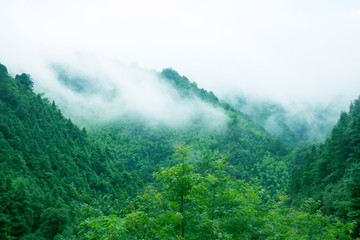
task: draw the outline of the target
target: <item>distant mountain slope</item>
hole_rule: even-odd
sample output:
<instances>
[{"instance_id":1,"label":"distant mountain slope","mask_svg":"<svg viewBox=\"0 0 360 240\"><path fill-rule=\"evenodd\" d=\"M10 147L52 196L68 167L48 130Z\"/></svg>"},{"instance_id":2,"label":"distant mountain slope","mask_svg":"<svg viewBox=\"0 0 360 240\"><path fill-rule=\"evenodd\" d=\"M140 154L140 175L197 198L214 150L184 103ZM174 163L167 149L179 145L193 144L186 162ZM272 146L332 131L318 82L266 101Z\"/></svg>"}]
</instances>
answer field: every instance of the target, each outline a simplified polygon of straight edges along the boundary
<instances>
[{"instance_id":1,"label":"distant mountain slope","mask_svg":"<svg viewBox=\"0 0 360 240\"><path fill-rule=\"evenodd\" d=\"M195 97L196 96L205 101L214 105L220 105L219 99L216 97L212 91L209 92L203 89L198 88L197 84L194 82L190 82L185 76L181 76L174 70L170 68L166 68L168 69L165 69L159 74L161 78L168 80L178 91L182 93L183 96L190 96L192 93ZM231 106L227 106L228 109Z\"/></svg>"},{"instance_id":2,"label":"distant mountain slope","mask_svg":"<svg viewBox=\"0 0 360 240\"><path fill-rule=\"evenodd\" d=\"M326 106L316 106L318 105L309 106L303 105L299 110L294 105L293 108L285 107L280 103L273 102L270 100L265 100L248 98L240 95L228 97L226 100L231 106L249 116L254 122L258 126L262 127L273 136L281 139L287 143L295 145L303 141L310 141L319 142L324 141L335 124L338 116L337 108L334 107L334 103L330 103Z\"/></svg>"},{"instance_id":3,"label":"distant mountain slope","mask_svg":"<svg viewBox=\"0 0 360 240\"><path fill-rule=\"evenodd\" d=\"M192 83L185 77L180 75L172 69L165 69L159 74L161 78L171 83L180 96L191 104L194 98L201 100L224 112L228 118L225 126L211 127L203 116L199 116L193 119L191 123L181 127L175 128L159 124L155 126L149 125L146 119L123 118L104 125L93 126L89 132L92 138L104 144L118 157L134 170L140 170L150 182L152 172L164 166L170 166L174 164L173 151L176 145L187 144L192 146L192 154L209 157L224 155L233 167L231 174L240 179L260 181L273 197L276 193L286 191L283 187L287 185L287 164L281 159L291 150L289 146L273 138L265 131L255 127L252 122L248 120L247 116L236 110L226 103L220 101L213 93L197 87L196 83Z\"/></svg>"}]
</instances>

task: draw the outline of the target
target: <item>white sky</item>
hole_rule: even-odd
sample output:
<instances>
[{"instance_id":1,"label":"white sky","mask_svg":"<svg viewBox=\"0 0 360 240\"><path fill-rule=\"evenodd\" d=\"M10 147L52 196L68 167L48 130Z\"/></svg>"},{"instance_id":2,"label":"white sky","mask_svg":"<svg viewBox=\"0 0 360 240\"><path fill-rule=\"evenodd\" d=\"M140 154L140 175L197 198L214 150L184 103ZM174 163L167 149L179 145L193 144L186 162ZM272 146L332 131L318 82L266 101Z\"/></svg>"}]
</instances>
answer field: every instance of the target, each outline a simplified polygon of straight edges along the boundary
<instances>
[{"instance_id":1,"label":"white sky","mask_svg":"<svg viewBox=\"0 0 360 240\"><path fill-rule=\"evenodd\" d=\"M91 0L0 0L0 60L12 72L26 71L31 74L35 70L31 63L40 59L48 59L73 52L87 52L118 59L125 63L135 63L145 68L160 70L167 67L172 67L205 89L213 91L221 96L225 96L228 91L259 95L281 101L301 101L328 102L335 97L345 96L347 106L351 100L360 96L360 1L356 0L258 0L133 0L129 1Z\"/></svg>"}]
</instances>

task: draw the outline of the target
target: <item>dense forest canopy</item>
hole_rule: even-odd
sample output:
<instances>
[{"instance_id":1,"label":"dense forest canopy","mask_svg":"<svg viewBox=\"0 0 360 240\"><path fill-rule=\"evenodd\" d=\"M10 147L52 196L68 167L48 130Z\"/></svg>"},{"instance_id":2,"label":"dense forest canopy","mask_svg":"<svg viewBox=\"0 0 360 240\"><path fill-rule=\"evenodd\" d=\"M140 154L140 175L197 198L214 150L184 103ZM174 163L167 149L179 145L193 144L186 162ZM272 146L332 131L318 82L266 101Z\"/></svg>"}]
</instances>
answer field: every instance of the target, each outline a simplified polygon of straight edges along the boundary
<instances>
[{"instance_id":1,"label":"dense forest canopy","mask_svg":"<svg viewBox=\"0 0 360 240\"><path fill-rule=\"evenodd\" d=\"M306 154L299 158L292 158L292 164L293 168L290 180L288 191L293 197L293 204L299 204L304 197L310 197L314 199L319 200L323 203L322 210L327 214L336 216L345 219L353 219L358 223L357 228L359 232L360 210L360 204L359 200L360 188L360 173L359 162L360 144L359 140L360 132L360 98L352 102L350 106L349 112L342 112L339 121L333 129L330 136L323 144L304 150Z\"/></svg>"},{"instance_id":2,"label":"dense forest canopy","mask_svg":"<svg viewBox=\"0 0 360 240\"><path fill-rule=\"evenodd\" d=\"M55 101L49 101L43 93L34 93L34 81L29 74L10 76L5 66L0 64L0 175L2 181L0 187L0 239L351 239L359 236L359 168L358 164L360 100L356 100L351 104L349 113L342 113L329 138L322 144L300 142L299 133L288 129L286 134L275 137L238 108L218 99L213 92L198 88L197 84L169 68L157 73L157 77L171 86L182 103L197 104L222 113L226 118L223 126L212 125L200 114L193 116L186 127L172 126L165 123L149 124L146 118L140 118L130 114L104 122L83 122L86 128L80 128L73 122L79 122L74 112L74 120L65 118ZM92 89L86 78L75 78L57 65L56 69L63 84L77 94L92 94L85 89Z\"/></svg>"}]
</instances>

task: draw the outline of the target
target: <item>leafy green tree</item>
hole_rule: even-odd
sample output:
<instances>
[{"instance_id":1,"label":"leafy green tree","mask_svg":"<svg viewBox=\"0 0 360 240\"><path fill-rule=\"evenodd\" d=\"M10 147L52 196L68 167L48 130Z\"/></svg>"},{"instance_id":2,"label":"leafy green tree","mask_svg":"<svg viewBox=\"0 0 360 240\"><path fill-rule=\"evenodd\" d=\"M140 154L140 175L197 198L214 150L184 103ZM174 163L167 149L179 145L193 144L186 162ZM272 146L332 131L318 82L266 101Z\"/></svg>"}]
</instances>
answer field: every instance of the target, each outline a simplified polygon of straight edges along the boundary
<instances>
[{"instance_id":1,"label":"leafy green tree","mask_svg":"<svg viewBox=\"0 0 360 240\"><path fill-rule=\"evenodd\" d=\"M83 235L90 239L94 236L98 236L99 228L104 230L103 235L108 235L116 229L122 229L119 234L127 234L129 239L232 239L250 238L263 235L255 230L262 225L260 199L255 188L239 180L233 180L223 172L227 165L224 159L216 159L211 164L213 170L205 174L198 173L194 166L189 163L189 148L185 146L179 148L177 153L178 165L171 167L163 168L154 174L156 186L149 186L143 194L137 197L130 209L131 211L123 220L117 219L113 216L105 217L99 217L82 222L87 226L87 233ZM118 224L105 224L111 219Z\"/></svg>"},{"instance_id":2,"label":"leafy green tree","mask_svg":"<svg viewBox=\"0 0 360 240\"><path fill-rule=\"evenodd\" d=\"M178 164L172 167L163 168L154 174L155 182L152 186L147 187L144 193L139 195L129 207L129 212L124 217L113 215L106 216L102 215L86 218L82 223L83 228L80 232L80 237L88 239L212 239L338 239L350 239L351 224L346 225L339 222L332 222L318 211L318 203L309 199L300 210L289 208L284 197L279 201L269 202L265 205L262 201L260 188L230 177L226 171L228 167L223 158L213 159L200 164L201 168L197 169L190 163L188 146L179 147L177 154ZM207 171L204 172L204 165L208 165Z\"/></svg>"},{"instance_id":3,"label":"leafy green tree","mask_svg":"<svg viewBox=\"0 0 360 240\"><path fill-rule=\"evenodd\" d=\"M288 180L289 176L288 165L285 161L279 158L274 158L269 154L264 156L263 160L255 164L255 170L254 168L255 173L254 175L259 177L260 184L266 188L266 199L277 199L279 195L285 194L288 184Z\"/></svg>"}]
</instances>

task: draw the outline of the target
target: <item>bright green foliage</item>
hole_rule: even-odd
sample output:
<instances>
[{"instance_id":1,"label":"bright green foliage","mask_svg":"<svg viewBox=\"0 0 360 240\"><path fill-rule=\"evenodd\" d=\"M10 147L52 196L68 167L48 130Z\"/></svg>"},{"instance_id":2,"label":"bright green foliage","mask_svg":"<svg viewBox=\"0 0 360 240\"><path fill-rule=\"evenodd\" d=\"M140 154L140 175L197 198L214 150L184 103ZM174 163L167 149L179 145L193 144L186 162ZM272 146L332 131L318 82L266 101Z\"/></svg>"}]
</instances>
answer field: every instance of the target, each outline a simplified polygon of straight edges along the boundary
<instances>
[{"instance_id":1,"label":"bright green foliage","mask_svg":"<svg viewBox=\"0 0 360 240\"><path fill-rule=\"evenodd\" d=\"M78 234L82 235L82 239L118 239L122 239L126 238L125 229L125 225L124 227L125 221L114 214L109 216L100 216L94 219L90 218L80 224L84 227Z\"/></svg>"},{"instance_id":2,"label":"bright green foliage","mask_svg":"<svg viewBox=\"0 0 360 240\"><path fill-rule=\"evenodd\" d=\"M198 172L195 166L188 163L188 147L180 147L176 154L178 158L178 164L172 167L163 168L154 174L156 181L153 186L149 186L144 193L138 196L130 206L130 212L122 218L114 215L88 218L81 224L85 226L80 232L80 237L88 239L187 239L298 239L351 239L349 235L352 225L346 225L339 222L332 222L318 211L318 203L311 200L307 201L298 211L287 207L284 198L277 202L269 202L266 207L260 197L262 193L259 188L230 177L226 172L227 164L222 158L210 161L211 166L206 173Z\"/></svg>"},{"instance_id":3,"label":"bright green foliage","mask_svg":"<svg viewBox=\"0 0 360 240\"><path fill-rule=\"evenodd\" d=\"M259 175L258 176L260 180L260 184L266 188L266 198L271 199L271 198L275 199L280 195L285 193L288 182L289 175L288 172L288 164L283 160L277 157L277 158L273 157L267 154L263 159L255 164L255 175Z\"/></svg>"},{"instance_id":4,"label":"bright green foliage","mask_svg":"<svg viewBox=\"0 0 360 240\"><path fill-rule=\"evenodd\" d=\"M224 171L227 165L224 159L216 159L211 162L213 170L205 174L198 173L193 165L188 163L188 147L181 147L176 154L179 162L176 166L164 168L154 174L157 187L149 186L144 193L137 198L128 215L124 218L126 229L121 233L126 233L129 239L250 239L255 236L259 237L263 234L256 231L264 224L261 217L261 201L256 188L250 186L242 181L231 179ZM98 218L89 221L97 223L87 235L91 236L98 234L98 229L105 225L107 220ZM123 222L118 219L121 223L118 227L123 226ZM112 231L113 227L109 226L108 230ZM83 223L89 223L88 219Z\"/></svg>"},{"instance_id":5,"label":"bright green foliage","mask_svg":"<svg viewBox=\"0 0 360 240\"><path fill-rule=\"evenodd\" d=\"M138 238L150 238L171 239L175 237L182 239L235 239L241 236L254 236L253 229L262 224L258 217L258 206L260 199L253 188L241 181L237 180L232 180L222 171L226 164L222 158L212 162L215 171L204 174L197 173L193 165L186 163L187 159L188 151L186 147L181 147L177 153L179 164L173 167L165 168L154 174L155 179L160 183L159 189L150 188L144 196L147 201L144 202L142 196L137 211L127 216L134 234L140 233ZM133 214L142 218L132 218ZM148 225L148 229L143 227ZM150 205L151 209L147 209Z\"/></svg>"},{"instance_id":6,"label":"bright green foliage","mask_svg":"<svg viewBox=\"0 0 360 240\"><path fill-rule=\"evenodd\" d=\"M353 224L344 224L338 221L331 221L331 218L324 216L319 209L320 203L308 198L301 206L299 210L287 207L287 203L288 199L286 197L282 196L279 201L269 205L270 210L268 213L269 220L270 219L268 228L271 229L272 235L269 239L295 239L314 240L351 239L351 233L353 228Z\"/></svg>"}]
</instances>

